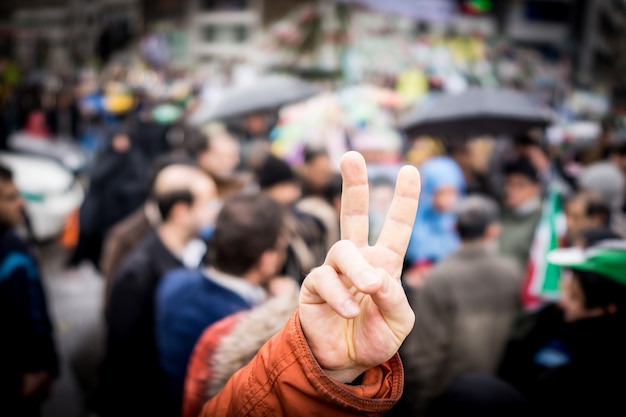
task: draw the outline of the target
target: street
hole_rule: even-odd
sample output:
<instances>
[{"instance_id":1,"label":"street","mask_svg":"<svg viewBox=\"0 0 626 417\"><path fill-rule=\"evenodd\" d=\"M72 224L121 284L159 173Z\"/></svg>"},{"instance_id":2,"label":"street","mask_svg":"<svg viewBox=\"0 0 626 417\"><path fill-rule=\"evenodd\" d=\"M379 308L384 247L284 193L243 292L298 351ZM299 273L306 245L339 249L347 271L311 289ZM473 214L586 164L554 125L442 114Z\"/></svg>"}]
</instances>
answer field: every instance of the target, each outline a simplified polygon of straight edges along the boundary
<instances>
[{"instance_id":1,"label":"street","mask_svg":"<svg viewBox=\"0 0 626 417\"><path fill-rule=\"evenodd\" d=\"M83 399L95 382L95 370L102 351L103 340L102 301L103 281L92 266L83 264L76 270L69 270L63 266L66 256L64 249L54 243L40 248L41 263L50 311L56 331L58 353L60 358L60 375L53 387L52 393L43 411L43 417L80 417L84 415L82 405Z\"/></svg>"}]
</instances>

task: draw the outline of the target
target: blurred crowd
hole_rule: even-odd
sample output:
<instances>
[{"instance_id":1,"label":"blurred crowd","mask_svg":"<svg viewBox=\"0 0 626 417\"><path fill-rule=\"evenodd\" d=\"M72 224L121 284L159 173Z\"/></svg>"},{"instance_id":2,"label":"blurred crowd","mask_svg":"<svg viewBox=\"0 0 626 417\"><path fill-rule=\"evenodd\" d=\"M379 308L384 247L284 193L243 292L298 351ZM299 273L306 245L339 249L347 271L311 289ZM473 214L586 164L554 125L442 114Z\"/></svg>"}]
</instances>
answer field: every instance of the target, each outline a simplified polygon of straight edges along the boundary
<instances>
[{"instance_id":1,"label":"blurred crowd","mask_svg":"<svg viewBox=\"0 0 626 417\"><path fill-rule=\"evenodd\" d=\"M311 269L322 264L330 247L340 239L341 178L333 153L323 146L304 146L300 161L289 161L273 152L271 135L279 120L268 113L247 114L227 123L212 122L191 126L184 121L196 106L194 82L176 83L180 75L157 69L159 92L129 88L129 74L113 70L106 84L95 87L93 76L86 76L70 91L49 86L29 104L27 91L16 89L3 100L4 133L18 131L50 141L64 135L93 145L93 160L84 173L87 192L79 214L79 232L67 262L71 269L90 262L105 279L104 310L106 342L92 379L83 386L84 410L100 417L148 415L193 417L296 311L300 284ZM400 351L405 370L404 395L389 415L510 415L607 414L623 409L619 381L625 370L623 329L626 310L626 145L616 139L614 126L607 121L600 136L583 150L553 146L542 131L509 137L447 142L432 138L406 138L400 147L368 146L362 149L368 163L391 170L407 162L416 165L422 177L421 196L401 280L417 317L415 326ZM0 344L0 382L15 416L37 416L59 370L54 333L35 255L13 230L23 222L23 203L9 170L0 167L0 324L11 340ZM370 180L371 219L388 209L395 179L382 175ZM550 281L557 263L546 256L551 249L579 248L571 254L586 257L557 270L556 284ZM379 224L371 223L371 241L375 241Z\"/></svg>"}]
</instances>

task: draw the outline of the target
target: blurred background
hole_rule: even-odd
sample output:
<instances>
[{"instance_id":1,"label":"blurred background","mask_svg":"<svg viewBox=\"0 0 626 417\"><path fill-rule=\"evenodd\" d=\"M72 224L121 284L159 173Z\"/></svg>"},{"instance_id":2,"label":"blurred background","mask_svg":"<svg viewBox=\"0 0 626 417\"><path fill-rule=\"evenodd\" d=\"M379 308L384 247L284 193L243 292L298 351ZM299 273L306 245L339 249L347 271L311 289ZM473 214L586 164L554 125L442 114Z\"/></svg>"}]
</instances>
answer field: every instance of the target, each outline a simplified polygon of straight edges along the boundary
<instances>
[{"instance_id":1,"label":"blurred background","mask_svg":"<svg viewBox=\"0 0 626 417\"><path fill-rule=\"evenodd\" d=\"M86 415L85 395L92 389L104 338L102 311L104 285L97 255L80 252L81 209L98 174L100 156L111 148L122 153L130 146L139 150L146 170L159 155L190 149L188 128L211 129L217 122L240 141L242 171L258 167L259 149L283 160L299 173L307 163L306 148L321 148L330 155L330 170L336 173L340 156L349 149L359 150L367 160L373 180L371 239L381 227L397 169L405 162L419 166L435 156L450 155L463 170L466 189L502 199L499 157L522 147L541 174L542 158L528 149L539 146L558 174L545 177L544 196L554 189L563 195L572 194L576 176L591 164L612 157L621 171L625 170L626 105L626 0L349 0L1 0L0 5L0 161L14 171L16 184L25 202L26 220L24 234L38 251L61 359L61 375L42 412L46 417ZM141 205L141 199L105 221L110 227Z\"/></svg>"}]
</instances>

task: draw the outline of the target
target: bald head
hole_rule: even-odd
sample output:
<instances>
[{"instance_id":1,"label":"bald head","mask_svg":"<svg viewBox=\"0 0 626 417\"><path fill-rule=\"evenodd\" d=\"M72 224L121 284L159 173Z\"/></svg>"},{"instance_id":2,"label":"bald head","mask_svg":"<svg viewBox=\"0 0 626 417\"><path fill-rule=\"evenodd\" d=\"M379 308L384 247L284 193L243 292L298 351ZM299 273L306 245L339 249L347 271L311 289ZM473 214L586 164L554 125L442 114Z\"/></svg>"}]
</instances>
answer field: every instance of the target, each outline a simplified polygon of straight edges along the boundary
<instances>
[{"instance_id":1,"label":"bald head","mask_svg":"<svg viewBox=\"0 0 626 417\"><path fill-rule=\"evenodd\" d=\"M162 219L166 222L170 220L173 211L176 205L181 204L192 207L202 203L206 207L210 201L217 199L217 190L214 181L201 170L196 167L187 165L178 164L168 166L159 172L155 180L153 190L153 194L158 204Z\"/></svg>"}]
</instances>

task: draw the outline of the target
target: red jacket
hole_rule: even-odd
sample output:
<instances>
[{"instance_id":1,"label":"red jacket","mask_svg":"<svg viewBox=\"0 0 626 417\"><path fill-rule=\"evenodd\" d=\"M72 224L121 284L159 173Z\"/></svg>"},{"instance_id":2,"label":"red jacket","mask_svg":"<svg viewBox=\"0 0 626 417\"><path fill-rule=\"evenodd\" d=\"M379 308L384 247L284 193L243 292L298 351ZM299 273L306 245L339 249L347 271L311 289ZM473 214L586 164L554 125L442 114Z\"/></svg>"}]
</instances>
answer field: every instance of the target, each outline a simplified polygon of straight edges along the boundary
<instances>
[{"instance_id":1,"label":"red jacket","mask_svg":"<svg viewBox=\"0 0 626 417\"><path fill-rule=\"evenodd\" d=\"M340 383L328 377L322 370L314 358L300 326L299 315L297 311L282 330L268 341L250 363L235 374L220 393L206 404L202 410L201 417L286 416L292 417L329 416L337 417L348 416L382 416L396 403L402 394L404 377L401 361L397 354L387 362L364 373L361 385L353 386Z\"/></svg>"}]
</instances>

